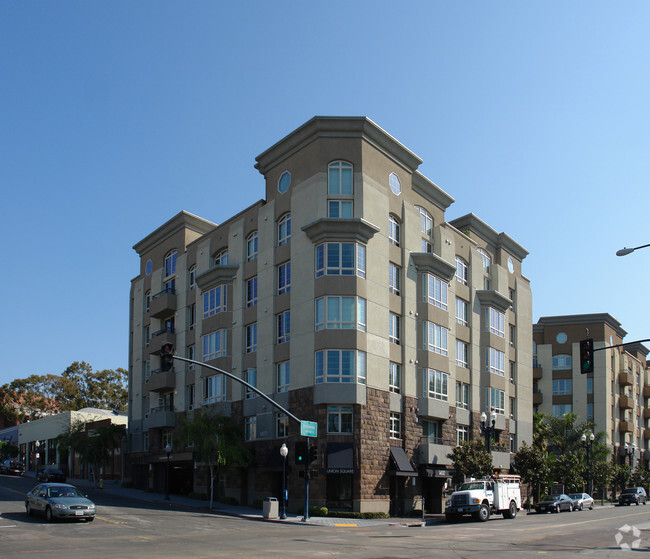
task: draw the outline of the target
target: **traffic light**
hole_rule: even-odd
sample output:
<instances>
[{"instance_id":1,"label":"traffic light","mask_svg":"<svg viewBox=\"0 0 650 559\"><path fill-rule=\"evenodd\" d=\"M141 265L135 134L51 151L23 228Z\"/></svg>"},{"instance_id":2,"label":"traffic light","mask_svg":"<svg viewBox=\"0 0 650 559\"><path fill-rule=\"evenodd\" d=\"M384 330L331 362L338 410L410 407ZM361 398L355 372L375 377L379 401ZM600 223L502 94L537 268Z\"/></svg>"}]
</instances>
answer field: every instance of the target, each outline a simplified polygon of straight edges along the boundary
<instances>
[{"instance_id":1,"label":"traffic light","mask_svg":"<svg viewBox=\"0 0 650 559\"><path fill-rule=\"evenodd\" d=\"M299 441L295 443L294 451L295 463L297 465L303 465L307 463L308 457L308 449L306 441Z\"/></svg>"},{"instance_id":2,"label":"traffic light","mask_svg":"<svg viewBox=\"0 0 650 559\"><path fill-rule=\"evenodd\" d=\"M310 464L316 462L318 458L318 448L316 444L311 444L309 445L308 454L308 463Z\"/></svg>"},{"instance_id":3,"label":"traffic light","mask_svg":"<svg viewBox=\"0 0 650 559\"><path fill-rule=\"evenodd\" d=\"M592 373L594 371L593 348L593 339L587 339L580 341L580 370L582 374Z\"/></svg>"},{"instance_id":4,"label":"traffic light","mask_svg":"<svg viewBox=\"0 0 650 559\"><path fill-rule=\"evenodd\" d=\"M173 357L174 349L173 344L167 343L162 345L161 350L161 370L166 372L172 370L173 361Z\"/></svg>"}]
</instances>

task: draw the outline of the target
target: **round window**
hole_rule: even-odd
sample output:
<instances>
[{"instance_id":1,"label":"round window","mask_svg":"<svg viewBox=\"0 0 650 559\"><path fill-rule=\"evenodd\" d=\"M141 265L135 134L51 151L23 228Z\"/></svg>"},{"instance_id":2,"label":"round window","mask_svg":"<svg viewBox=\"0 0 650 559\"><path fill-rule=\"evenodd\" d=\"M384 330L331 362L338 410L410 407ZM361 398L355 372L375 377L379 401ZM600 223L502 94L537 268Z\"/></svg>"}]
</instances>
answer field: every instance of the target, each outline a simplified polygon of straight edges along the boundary
<instances>
[{"instance_id":1,"label":"round window","mask_svg":"<svg viewBox=\"0 0 650 559\"><path fill-rule=\"evenodd\" d=\"M567 339L567 334L563 332L561 332L557 334L556 339L557 343L562 344L566 343Z\"/></svg>"},{"instance_id":2,"label":"round window","mask_svg":"<svg viewBox=\"0 0 650 559\"><path fill-rule=\"evenodd\" d=\"M284 193L288 190L291 183L291 176L289 172L285 171L281 176L278 183L278 190L280 193Z\"/></svg>"},{"instance_id":3,"label":"round window","mask_svg":"<svg viewBox=\"0 0 650 559\"><path fill-rule=\"evenodd\" d=\"M401 186L401 182L399 178L396 173L391 173L389 176L389 185L392 191L395 195L399 195L401 192L402 187Z\"/></svg>"},{"instance_id":4,"label":"round window","mask_svg":"<svg viewBox=\"0 0 650 559\"><path fill-rule=\"evenodd\" d=\"M147 276L151 274L152 270L152 261L149 259L146 264L145 268L145 272Z\"/></svg>"}]
</instances>

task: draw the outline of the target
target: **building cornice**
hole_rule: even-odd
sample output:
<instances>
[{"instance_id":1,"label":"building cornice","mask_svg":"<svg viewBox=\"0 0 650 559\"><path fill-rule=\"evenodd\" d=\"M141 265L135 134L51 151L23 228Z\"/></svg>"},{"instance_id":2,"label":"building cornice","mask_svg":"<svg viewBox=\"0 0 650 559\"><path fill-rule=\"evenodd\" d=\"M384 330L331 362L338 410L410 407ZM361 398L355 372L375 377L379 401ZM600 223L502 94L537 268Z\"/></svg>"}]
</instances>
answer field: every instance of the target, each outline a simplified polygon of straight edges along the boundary
<instances>
[{"instance_id":1,"label":"building cornice","mask_svg":"<svg viewBox=\"0 0 650 559\"><path fill-rule=\"evenodd\" d=\"M335 239L356 240L366 243L381 229L376 226L361 218L344 219L334 218L321 218L302 227L302 229L313 243L326 239L337 240Z\"/></svg>"},{"instance_id":2,"label":"building cornice","mask_svg":"<svg viewBox=\"0 0 650 559\"><path fill-rule=\"evenodd\" d=\"M175 234L185 229L191 230L201 235L204 235L215 228L217 225L186 211L182 211L133 246L133 249L141 256Z\"/></svg>"},{"instance_id":3,"label":"building cornice","mask_svg":"<svg viewBox=\"0 0 650 559\"><path fill-rule=\"evenodd\" d=\"M416 170L412 175L412 186L413 190L444 211L448 209L451 204L455 201L453 197L448 194L429 179Z\"/></svg>"},{"instance_id":4,"label":"building cornice","mask_svg":"<svg viewBox=\"0 0 650 559\"><path fill-rule=\"evenodd\" d=\"M418 272L430 272L447 282L450 282L453 278L456 272L456 267L443 259L439 256L433 253L416 253L412 252L410 255L413 262Z\"/></svg>"},{"instance_id":5,"label":"building cornice","mask_svg":"<svg viewBox=\"0 0 650 559\"><path fill-rule=\"evenodd\" d=\"M621 326L620 322L608 313L594 313L592 314L578 314L554 316L540 317L538 321L534 326L534 331L540 331L547 326L574 325L604 323L611 327L622 340L628 334Z\"/></svg>"},{"instance_id":6,"label":"building cornice","mask_svg":"<svg viewBox=\"0 0 650 559\"><path fill-rule=\"evenodd\" d=\"M450 222L455 228L465 233L467 232L475 234L498 249L502 248L522 262L525 258L530 253L505 233L498 233L492 228L474 214L471 213L451 221Z\"/></svg>"}]
</instances>

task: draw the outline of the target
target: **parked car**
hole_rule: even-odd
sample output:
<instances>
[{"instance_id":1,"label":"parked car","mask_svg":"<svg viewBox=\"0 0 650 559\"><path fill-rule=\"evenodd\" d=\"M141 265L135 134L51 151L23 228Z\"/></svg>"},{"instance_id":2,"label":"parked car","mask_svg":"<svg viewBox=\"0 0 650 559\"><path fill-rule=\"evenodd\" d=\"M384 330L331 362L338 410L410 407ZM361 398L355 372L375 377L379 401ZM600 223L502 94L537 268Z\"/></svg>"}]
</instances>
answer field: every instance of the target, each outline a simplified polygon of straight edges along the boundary
<instances>
[{"instance_id":1,"label":"parked car","mask_svg":"<svg viewBox=\"0 0 650 559\"><path fill-rule=\"evenodd\" d=\"M77 488L71 484L43 483L36 486L26 495L25 506L27 515L43 514L50 523L59 518L65 518L84 519L88 521L93 521L96 513L96 505L90 500Z\"/></svg>"},{"instance_id":2,"label":"parked car","mask_svg":"<svg viewBox=\"0 0 650 559\"><path fill-rule=\"evenodd\" d=\"M575 507L575 503L572 498L565 494L561 494L554 496L549 496L536 504L535 508L538 513L555 512L559 513L563 510L573 511Z\"/></svg>"},{"instance_id":3,"label":"parked car","mask_svg":"<svg viewBox=\"0 0 650 559\"><path fill-rule=\"evenodd\" d=\"M19 475L23 475L25 469L24 465L21 461L12 459L7 459L0 464L0 473L5 474Z\"/></svg>"},{"instance_id":4,"label":"parked car","mask_svg":"<svg viewBox=\"0 0 650 559\"><path fill-rule=\"evenodd\" d=\"M627 488L620 494L618 502L619 505L629 505L633 504L639 505L641 502L645 505L647 501L647 497L645 489L642 487L631 487Z\"/></svg>"},{"instance_id":5,"label":"parked car","mask_svg":"<svg viewBox=\"0 0 650 559\"><path fill-rule=\"evenodd\" d=\"M583 508L588 508L592 510L594 506L594 499L589 495L585 493L573 493L568 496L574 500L574 508L578 510L583 510Z\"/></svg>"},{"instance_id":6,"label":"parked car","mask_svg":"<svg viewBox=\"0 0 650 559\"><path fill-rule=\"evenodd\" d=\"M39 472L37 478L39 481L48 482L53 482L66 483L66 475L60 469L52 467L48 467Z\"/></svg>"}]
</instances>

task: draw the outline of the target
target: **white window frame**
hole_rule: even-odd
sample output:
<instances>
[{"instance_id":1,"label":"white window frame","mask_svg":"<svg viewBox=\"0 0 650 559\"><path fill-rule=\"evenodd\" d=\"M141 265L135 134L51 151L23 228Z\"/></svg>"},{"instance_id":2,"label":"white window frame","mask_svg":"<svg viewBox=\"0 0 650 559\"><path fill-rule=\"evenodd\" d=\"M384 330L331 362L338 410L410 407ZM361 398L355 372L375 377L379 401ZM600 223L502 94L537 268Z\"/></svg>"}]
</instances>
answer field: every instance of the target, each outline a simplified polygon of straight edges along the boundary
<instances>
[{"instance_id":1,"label":"white window frame","mask_svg":"<svg viewBox=\"0 0 650 559\"><path fill-rule=\"evenodd\" d=\"M205 405L226 400L226 379L225 375L219 374L204 377L203 396L203 404Z\"/></svg>"},{"instance_id":2,"label":"white window frame","mask_svg":"<svg viewBox=\"0 0 650 559\"><path fill-rule=\"evenodd\" d=\"M468 285L468 265L466 261L460 256L456 256L456 272L455 276L457 281L464 285Z\"/></svg>"},{"instance_id":3,"label":"white window frame","mask_svg":"<svg viewBox=\"0 0 650 559\"><path fill-rule=\"evenodd\" d=\"M360 297L348 296L327 296L316 299L315 304L315 330L318 331L325 329L357 329L361 331L366 331L366 300Z\"/></svg>"},{"instance_id":4,"label":"white window frame","mask_svg":"<svg viewBox=\"0 0 650 559\"><path fill-rule=\"evenodd\" d=\"M245 376L244 380L253 387L257 388L257 368L249 368L244 370ZM246 399L251 399L257 397L258 395L257 393L247 386L244 385L245 391L245 395Z\"/></svg>"},{"instance_id":5,"label":"white window frame","mask_svg":"<svg viewBox=\"0 0 650 559\"><path fill-rule=\"evenodd\" d=\"M257 351L258 337L258 326L256 322L246 325L245 330L245 353L252 353Z\"/></svg>"},{"instance_id":6,"label":"white window frame","mask_svg":"<svg viewBox=\"0 0 650 559\"><path fill-rule=\"evenodd\" d=\"M366 251L365 245L358 243L326 242L317 246L315 250L315 256L316 260L315 269L316 277L321 277L325 275L334 275L366 277L365 259ZM354 262L349 266L343 264L343 248L352 246Z\"/></svg>"},{"instance_id":7,"label":"white window frame","mask_svg":"<svg viewBox=\"0 0 650 559\"><path fill-rule=\"evenodd\" d=\"M246 281L246 306L251 307L257 305L258 301L258 277L254 276Z\"/></svg>"},{"instance_id":8,"label":"white window frame","mask_svg":"<svg viewBox=\"0 0 650 559\"><path fill-rule=\"evenodd\" d=\"M290 361L286 361L277 363L276 368L277 392L288 392L290 385Z\"/></svg>"},{"instance_id":9,"label":"white window frame","mask_svg":"<svg viewBox=\"0 0 650 559\"><path fill-rule=\"evenodd\" d=\"M485 366L485 371L500 376L505 376L505 353L492 347L487 347L485 350L485 357L486 361Z\"/></svg>"},{"instance_id":10,"label":"white window frame","mask_svg":"<svg viewBox=\"0 0 650 559\"><path fill-rule=\"evenodd\" d=\"M401 279L400 281L401 273L401 268L395 264L389 261L389 282L388 280L389 287L389 291L394 294L400 295L401 287Z\"/></svg>"},{"instance_id":11,"label":"white window frame","mask_svg":"<svg viewBox=\"0 0 650 559\"><path fill-rule=\"evenodd\" d=\"M552 379L552 395L573 395L572 386L572 379L568 378L566 379Z\"/></svg>"},{"instance_id":12,"label":"white window frame","mask_svg":"<svg viewBox=\"0 0 650 559\"><path fill-rule=\"evenodd\" d=\"M345 219L349 219L354 217L354 205L353 200L328 200L328 218Z\"/></svg>"},{"instance_id":13,"label":"white window frame","mask_svg":"<svg viewBox=\"0 0 650 559\"><path fill-rule=\"evenodd\" d=\"M390 213L389 218L389 233L388 238L390 243L394 245L399 247L400 245L401 224L397 217Z\"/></svg>"},{"instance_id":14,"label":"white window frame","mask_svg":"<svg viewBox=\"0 0 650 559\"><path fill-rule=\"evenodd\" d=\"M455 297L455 309L456 319L457 323L464 326L468 326L468 315L469 303L460 297Z\"/></svg>"},{"instance_id":15,"label":"white window frame","mask_svg":"<svg viewBox=\"0 0 650 559\"><path fill-rule=\"evenodd\" d=\"M461 425L457 425L457 430L456 428L457 434L457 445L459 445L463 442L470 442L470 437L469 426Z\"/></svg>"},{"instance_id":16,"label":"white window frame","mask_svg":"<svg viewBox=\"0 0 650 559\"><path fill-rule=\"evenodd\" d=\"M353 406L328 406L327 411L327 433L332 434L353 434Z\"/></svg>"},{"instance_id":17,"label":"white window frame","mask_svg":"<svg viewBox=\"0 0 650 559\"><path fill-rule=\"evenodd\" d=\"M211 289L203 293L203 317L204 319L219 313L227 311L227 284L222 284Z\"/></svg>"},{"instance_id":18,"label":"white window frame","mask_svg":"<svg viewBox=\"0 0 650 559\"><path fill-rule=\"evenodd\" d=\"M277 315L277 343L279 344L289 342L291 333L291 328L290 309L282 312Z\"/></svg>"},{"instance_id":19,"label":"white window frame","mask_svg":"<svg viewBox=\"0 0 650 559\"><path fill-rule=\"evenodd\" d=\"M423 276L423 300L427 303L445 310L448 308L448 284L444 281L430 273L425 273Z\"/></svg>"},{"instance_id":20,"label":"white window frame","mask_svg":"<svg viewBox=\"0 0 650 559\"><path fill-rule=\"evenodd\" d=\"M389 437L392 439L402 439L402 415L397 412L390 412L390 418Z\"/></svg>"},{"instance_id":21,"label":"white window frame","mask_svg":"<svg viewBox=\"0 0 650 559\"><path fill-rule=\"evenodd\" d=\"M486 407L489 412L493 411L500 415L505 415L505 393L503 390L493 387L486 387L486 397L487 405Z\"/></svg>"},{"instance_id":22,"label":"white window frame","mask_svg":"<svg viewBox=\"0 0 650 559\"><path fill-rule=\"evenodd\" d=\"M469 368L469 343L456 339L456 365L465 368Z\"/></svg>"},{"instance_id":23,"label":"white window frame","mask_svg":"<svg viewBox=\"0 0 650 559\"><path fill-rule=\"evenodd\" d=\"M401 365L397 363L393 362L389 362L389 391L398 394L401 392Z\"/></svg>"},{"instance_id":24,"label":"white window frame","mask_svg":"<svg viewBox=\"0 0 650 559\"><path fill-rule=\"evenodd\" d=\"M166 280L171 277L175 276L176 272L176 268L178 252L176 249L169 251L165 257L164 270L165 275L164 278Z\"/></svg>"},{"instance_id":25,"label":"white window frame","mask_svg":"<svg viewBox=\"0 0 650 559\"><path fill-rule=\"evenodd\" d=\"M424 343L423 345L425 350L445 356L448 355L448 329L432 322L425 321L423 324L423 335Z\"/></svg>"},{"instance_id":26,"label":"white window frame","mask_svg":"<svg viewBox=\"0 0 650 559\"><path fill-rule=\"evenodd\" d=\"M328 383L349 383L366 384L366 356L365 352L347 349L328 349L315 352L315 384ZM348 368L344 367L347 363Z\"/></svg>"},{"instance_id":27,"label":"white window frame","mask_svg":"<svg viewBox=\"0 0 650 559\"><path fill-rule=\"evenodd\" d=\"M486 312L486 327L487 331L500 337L505 339L505 313L493 307L487 307Z\"/></svg>"},{"instance_id":28,"label":"white window frame","mask_svg":"<svg viewBox=\"0 0 650 559\"><path fill-rule=\"evenodd\" d=\"M423 377L424 392L425 397L444 401L448 401L448 390L449 376L447 373L433 369L424 368L423 371Z\"/></svg>"},{"instance_id":29,"label":"white window frame","mask_svg":"<svg viewBox=\"0 0 650 559\"><path fill-rule=\"evenodd\" d=\"M278 265L278 294L281 295L290 292L291 288L291 261L288 261Z\"/></svg>"},{"instance_id":30,"label":"white window frame","mask_svg":"<svg viewBox=\"0 0 650 559\"><path fill-rule=\"evenodd\" d=\"M251 261L256 259L258 255L258 249L259 235L257 231L254 231L248 236L246 241L247 251L247 261Z\"/></svg>"},{"instance_id":31,"label":"white window frame","mask_svg":"<svg viewBox=\"0 0 650 559\"><path fill-rule=\"evenodd\" d=\"M482 265L482 269L485 274L488 275L491 273L491 257L483 248L477 248L477 252L481 257Z\"/></svg>"},{"instance_id":32,"label":"white window frame","mask_svg":"<svg viewBox=\"0 0 650 559\"><path fill-rule=\"evenodd\" d=\"M278 247L288 243L291 238L291 213L286 213L282 216L281 216L277 223Z\"/></svg>"},{"instance_id":33,"label":"white window frame","mask_svg":"<svg viewBox=\"0 0 650 559\"><path fill-rule=\"evenodd\" d=\"M328 195L354 195L354 176L353 165L344 161L333 161L328 166ZM349 175L349 182L343 180L344 175Z\"/></svg>"},{"instance_id":34,"label":"white window frame","mask_svg":"<svg viewBox=\"0 0 650 559\"><path fill-rule=\"evenodd\" d=\"M397 345L401 345L401 317L397 314L389 311L389 342Z\"/></svg>"},{"instance_id":35,"label":"white window frame","mask_svg":"<svg viewBox=\"0 0 650 559\"><path fill-rule=\"evenodd\" d=\"M224 266L228 264L228 250L229 249L225 248L216 253L215 257L214 258L214 265L217 266Z\"/></svg>"},{"instance_id":36,"label":"white window frame","mask_svg":"<svg viewBox=\"0 0 650 559\"><path fill-rule=\"evenodd\" d=\"M456 407L468 410L470 409L470 385L459 381L456 381Z\"/></svg>"},{"instance_id":37,"label":"white window frame","mask_svg":"<svg viewBox=\"0 0 650 559\"><path fill-rule=\"evenodd\" d=\"M208 361L220 357L225 357L227 354L227 332L224 328L204 335L202 337L202 342L203 354L202 352L203 361Z\"/></svg>"}]
</instances>

